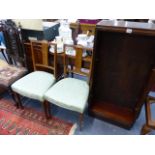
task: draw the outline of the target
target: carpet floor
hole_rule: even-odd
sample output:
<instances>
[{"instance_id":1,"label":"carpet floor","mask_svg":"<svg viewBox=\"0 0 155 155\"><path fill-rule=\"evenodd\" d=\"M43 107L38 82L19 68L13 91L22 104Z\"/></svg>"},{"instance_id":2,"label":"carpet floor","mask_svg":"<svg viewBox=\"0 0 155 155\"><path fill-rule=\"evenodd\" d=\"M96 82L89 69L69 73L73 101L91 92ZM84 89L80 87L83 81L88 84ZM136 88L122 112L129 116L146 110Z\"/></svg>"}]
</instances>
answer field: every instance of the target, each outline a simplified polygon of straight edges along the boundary
<instances>
[{"instance_id":1,"label":"carpet floor","mask_svg":"<svg viewBox=\"0 0 155 155\"><path fill-rule=\"evenodd\" d=\"M64 135L73 134L73 132L75 128L76 125L73 125L73 123L61 120L62 119L53 116L53 117L47 120L45 117L43 112L39 112L34 109L25 107L24 109L20 109L15 107L13 102L10 100L1 99L0 102L0 134L3 135L18 135L16 134L25 135L47 135L45 134L52 135Z\"/></svg>"},{"instance_id":2,"label":"carpet floor","mask_svg":"<svg viewBox=\"0 0 155 155\"><path fill-rule=\"evenodd\" d=\"M74 133L76 135L139 135L142 127L145 122L145 114L144 107L143 107L139 116L132 128L129 130L125 129L115 125L96 118L90 116L87 112L87 110L85 111L83 127L82 130L80 130L78 125L79 121L79 114L53 105L51 107L51 112L53 116L61 119L68 122L72 122L73 124L77 124L77 127ZM22 102L24 106L24 107L31 108L32 108L38 111L39 112L43 112L42 106L41 106L40 102L26 98L22 98ZM10 100L12 99L8 93L7 93L3 95L4 100L5 99L9 99ZM155 118L155 112L154 114L155 109L155 105L153 105L152 110L153 117ZM153 135L155 134L155 131L153 131L148 134Z\"/></svg>"}]
</instances>

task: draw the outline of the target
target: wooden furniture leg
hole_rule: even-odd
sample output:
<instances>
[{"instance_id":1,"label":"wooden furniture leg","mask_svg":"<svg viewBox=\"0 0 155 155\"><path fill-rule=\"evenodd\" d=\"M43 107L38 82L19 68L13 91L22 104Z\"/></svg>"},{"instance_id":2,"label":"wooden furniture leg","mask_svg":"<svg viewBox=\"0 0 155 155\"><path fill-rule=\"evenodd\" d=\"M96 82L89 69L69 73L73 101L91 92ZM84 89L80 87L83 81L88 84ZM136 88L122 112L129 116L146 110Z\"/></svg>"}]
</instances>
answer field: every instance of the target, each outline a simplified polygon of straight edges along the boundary
<instances>
[{"instance_id":1,"label":"wooden furniture leg","mask_svg":"<svg viewBox=\"0 0 155 155\"><path fill-rule=\"evenodd\" d=\"M141 130L141 135L145 135L149 133L150 131L151 133L151 128L146 124L144 124Z\"/></svg>"},{"instance_id":2,"label":"wooden furniture leg","mask_svg":"<svg viewBox=\"0 0 155 155\"><path fill-rule=\"evenodd\" d=\"M155 98L154 97L150 97L148 96L145 103L145 112L146 122L143 126L141 130L141 135L144 135L149 133L149 131L150 133L152 129L155 129L155 121L152 120L151 115L151 104L155 103Z\"/></svg>"},{"instance_id":3,"label":"wooden furniture leg","mask_svg":"<svg viewBox=\"0 0 155 155\"><path fill-rule=\"evenodd\" d=\"M4 49L1 49L1 52L5 60L9 63L9 62L4 52Z\"/></svg>"},{"instance_id":4,"label":"wooden furniture leg","mask_svg":"<svg viewBox=\"0 0 155 155\"><path fill-rule=\"evenodd\" d=\"M51 115L51 111L50 107L51 107L49 102L47 102L47 109L48 117L51 118L52 116Z\"/></svg>"},{"instance_id":5,"label":"wooden furniture leg","mask_svg":"<svg viewBox=\"0 0 155 155\"><path fill-rule=\"evenodd\" d=\"M82 113L83 114L80 113L79 119L79 123L80 131L82 131L83 123L84 118L84 114Z\"/></svg>"},{"instance_id":6,"label":"wooden furniture leg","mask_svg":"<svg viewBox=\"0 0 155 155\"><path fill-rule=\"evenodd\" d=\"M50 117L50 107L48 101L44 101L43 103L43 107L46 119L49 119Z\"/></svg>"},{"instance_id":7,"label":"wooden furniture leg","mask_svg":"<svg viewBox=\"0 0 155 155\"><path fill-rule=\"evenodd\" d=\"M16 102L17 107L21 108L22 110L23 108L23 106L21 101L20 96L19 94L14 92L14 95Z\"/></svg>"},{"instance_id":8,"label":"wooden furniture leg","mask_svg":"<svg viewBox=\"0 0 155 155\"><path fill-rule=\"evenodd\" d=\"M17 101L14 93L11 88L10 86L8 89L8 91L10 95L14 101L17 107L18 108L19 108L18 103L18 101Z\"/></svg>"}]
</instances>

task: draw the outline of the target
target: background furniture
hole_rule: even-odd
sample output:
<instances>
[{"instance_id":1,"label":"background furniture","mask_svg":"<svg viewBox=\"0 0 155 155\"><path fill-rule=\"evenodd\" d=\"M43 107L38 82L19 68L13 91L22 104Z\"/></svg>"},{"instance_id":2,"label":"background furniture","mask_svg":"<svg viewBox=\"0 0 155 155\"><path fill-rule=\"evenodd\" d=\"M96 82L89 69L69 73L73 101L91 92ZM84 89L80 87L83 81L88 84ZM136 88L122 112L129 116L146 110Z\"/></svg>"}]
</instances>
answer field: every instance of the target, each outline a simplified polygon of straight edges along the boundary
<instances>
[{"instance_id":1,"label":"background furniture","mask_svg":"<svg viewBox=\"0 0 155 155\"><path fill-rule=\"evenodd\" d=\"M58 29L60 24L58 23L47 22L43 22L43 29L41 30L35 30L22 28L21 31L22 37L25 43L26 42L30 40L30 38L35 38L37 40L45 40L50 41L54 39L56 35L57 37L58 35Z\"/></svg>"},{"instance_id":2,"label":"background furniture","mask_svg":"<svg viewBox=\"0 0 155 155\"><path fill-rule=\"evenodd\" d=\"M50 40L54 39L57 34L58 36L58 32L59 24L57 24L50 28L53 32L48 33L48 36L49 34L51 38L49 39L50 38L43 37L42 32L38 31L25 29L21 29L22 33L22 37L24 41L25 58L26 60L27 67L30 73L31 72L35 69L33 69L32 57L32 53L29 39L28 38L30 37L34 37L38 39L38 40L45 39ZM71 30L72 28L73 39L76 44L76 38L79 33L87 33L87 31L90 31L90 35L94 35L95 31L96 24L82 24L78 22L75 23L71 23L70 26ZM62 62L63 62L61 58L62 58L63 54L58 54L58 70L58 75L61 75L62 71L62 66L63 66ZM89 59L85 58L85 63L87 66L87 59L89 62ZM53 55L51 52L50 55Z\"/></svg>"},{"instance_id":3,"label":"background furniture","mask_svg":"<svg viewBox=\"0 0 155 155\"><path fill-rule=\"evenodd\" d=\"M1 25L0 27L0 51L2 54L5 60L8 62L7 57L5 55L5 50L6 50L4 38L2 31Z\"/></svg>"},{"instance_id":4,"label":"background furniture","mask_svg":"<svg viewBox=\"0 0 155 155\"><path fill-rule=\"evenodd\" d=\"M93 69L94 71L93 75L92 88L90 95L90 105L89 110L92 115L98 117L126 128L131 128L139 114L147 94L150 89L151 83L149 82L152 75L152 71L155 67L155 25L153 24L132 22L120 21L105 21L103 20L97 24L96 28L96 32L95 39Z\"/></svg>"},{"instance_id":5,"label":"background furniture","mask_svg":"<svg viewBox=\"0 0 155 155\"><path fill-rule=\"evenodd\" d=\"M26 74L27 70L25 69L27 68L21 67L20 68L12 65L10 65L5 61L0 59L0 91L4 92L5 90L9 90L8 91L12 97L14 101L16 101L15 98L14 94L13 93L11 87L10 89L11 84ZM19 106L19 104L15 104L17 105L18 108Z\"/></svg>"},{"instance_id":6,"label":"background furniture","mask_svg":"<svg viewBox=\"0 0 155 155\"><path fill-rule=\"evenodd\" d=\"M0 84L1 90L8 90L14 100L15 100L13 93L10 87L13 82L14 82L26 74L27 71L26 66L25 59L25 55L23 47L23 44L20 32L20 30L15 24L12 20L4 20L0 21L0 31L4 32L3 33L4 40L2 40L4 45L7 47L1 46L0 49L5 59L9 64L5 65L5 66L1 64L0 67ZM5 50L7 55L5 58ZM17 106L19 106L18 103Z\"/></svg>"},{"instance_id":7,"label":"background furniture","mask_svg":"<svg viewBox=\"0 0 155 155\"><path fill-rule=\"evenodd\" d=\"M25 59L25 55L23 47L22 36L21 38L20 28L16 27L15 23L10 20L5 20L7 21L2 21L0 24L4 37L6 49L6 53L9 61L9 64L12 64L18 66L26 66Z\"/></svg>"},{"instance_id":8,"label":"background furniture","mask_svg":"<svg viewBox=\"0 0 155 155\"><path fill-rule=\"evenodd\" d=\"M77 41L76 40L76 39L79 33L80 34L82 33L87 34L89 31L89 35L94 35L95 33L96 24L81 23L80 22L80 21L75 22L77 23L70 23L70 27L72 30L72 37L74 41L74 43L75 45Z\"/></svg>"}]
</instances>

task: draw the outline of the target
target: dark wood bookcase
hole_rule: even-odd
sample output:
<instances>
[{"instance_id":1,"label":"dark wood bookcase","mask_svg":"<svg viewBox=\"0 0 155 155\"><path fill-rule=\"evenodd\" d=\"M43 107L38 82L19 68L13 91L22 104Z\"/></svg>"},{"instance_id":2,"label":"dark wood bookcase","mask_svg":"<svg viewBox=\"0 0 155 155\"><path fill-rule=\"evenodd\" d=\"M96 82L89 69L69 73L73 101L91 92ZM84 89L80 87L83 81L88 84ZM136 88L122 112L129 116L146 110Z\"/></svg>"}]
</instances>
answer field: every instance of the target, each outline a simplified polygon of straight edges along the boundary
<instances>
[{"instance_id":1,"label":"dark wood bookcase","mask_svg":"<svg viewBox=\"0 0 155 155\"><path fill-rule=\"evenodd\" d=\"M153 24L135 22L119 21L109 21L103 20L97 24L96 29L94 51L93 70L92 87L90 92L89 105L89 110L90 114L97 117L119 125L125 128L131 128L138 116L140 112L146 96L155 78L153 70L155 67L155 25Z\"/></svg>"}]
</instances>

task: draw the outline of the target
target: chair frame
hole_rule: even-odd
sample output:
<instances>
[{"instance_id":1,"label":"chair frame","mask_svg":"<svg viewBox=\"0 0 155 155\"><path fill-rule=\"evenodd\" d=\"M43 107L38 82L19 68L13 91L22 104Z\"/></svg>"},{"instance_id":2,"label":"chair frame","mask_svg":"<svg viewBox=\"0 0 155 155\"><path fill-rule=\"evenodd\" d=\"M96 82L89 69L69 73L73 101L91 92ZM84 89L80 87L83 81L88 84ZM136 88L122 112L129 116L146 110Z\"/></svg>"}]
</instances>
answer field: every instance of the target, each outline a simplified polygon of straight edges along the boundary
<instances>
[{"instance_id":1,"label":"chair frame","mask_svg":"<svg viewBox=\"0 0 155 155\"><path fill-rule=\"evenodd\" d=\"M56 78L57 72L57 52L56 52L54 52L54 62L53 66L49 66L49 59L48 55L49 57L49 52L48 47L49 45L53 45L55 50L56 51L57 47L57 44L53 43L50 43L50 44L46 41L31 41L31 46L32 56L34 71L39 70L36 68L45 68L42 70L46 69L51 70L55 73L53 74ZM49 114L48 110L49 112L49 107L47 103L43 101L42 103L46 119L49 119L50 118ZM42 63L37 63L37 61L35 55L35 50L39 50L40 47L41 49L41 51L40 51L42 55ZM14 94L16 101L20 108L23 108L22 103L20 97L20 95L18 93L14 92Z\"/></svg>"},{"instance_id":2,"label":"chair frame","mask_svg":"<svg viewBox=\"0 0 155 155\"><path fill-rule=\"evenodd\" d=\"M66 78L68 74L69 73L73 74L77 74L79 75L88 77L87 83L89 84L87 85L90 85L92 69L93 53L93 48L89 48L78 45L72 45L64 44L63 50L64 52L63 60L64 66L64 78ZM82 63L83 59L82 55L84 50L91 51L92 53L92 55L89 62L90 63L89 66L89 73L86 73L81 71L82 67ZM70 56L65 53L67 47L74 48L76 51L76 55L74 56ZM73 66L71 66L71 69L68 69L67 59L69 58L73 59L75 60L75 64L73 68ZM80 131L82 128L84 117L84 113L80 113L79 117ZM48 101L45 100L46 107L47 107L46 111L48 111L49 118L51 115L50 110L50 106Z\"/></svg>"}]
</instances>

